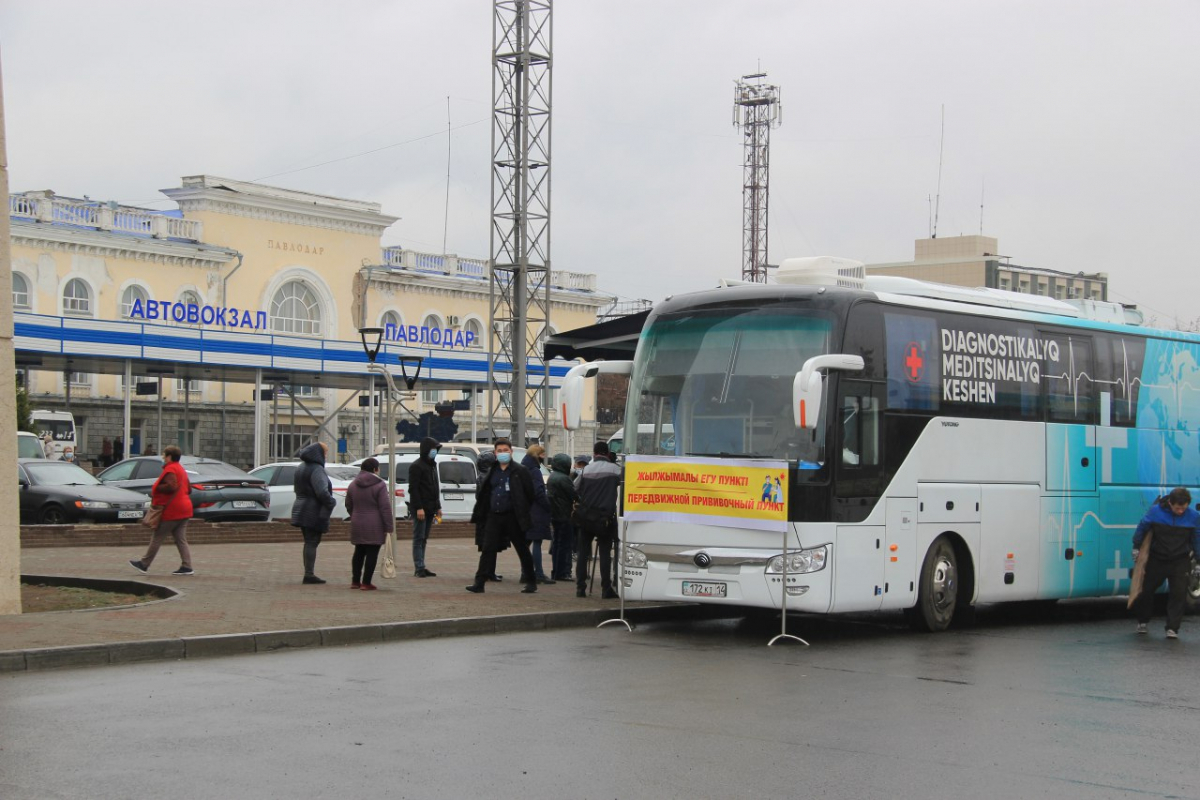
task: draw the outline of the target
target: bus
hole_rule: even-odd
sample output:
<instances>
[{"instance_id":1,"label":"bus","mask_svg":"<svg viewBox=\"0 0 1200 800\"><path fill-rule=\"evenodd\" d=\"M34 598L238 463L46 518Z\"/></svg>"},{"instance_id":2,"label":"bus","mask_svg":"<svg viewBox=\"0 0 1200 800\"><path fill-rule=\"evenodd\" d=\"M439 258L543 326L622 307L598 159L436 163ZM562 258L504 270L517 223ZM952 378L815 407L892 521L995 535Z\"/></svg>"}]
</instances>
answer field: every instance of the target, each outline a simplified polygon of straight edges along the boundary
<instances>
[{"instance_id":1,"label":"bus","mask_svg":"<svg viewBox=\"0 0 1200 800\"><path fill-rule=\"evenodd\" d=\"M661 452L670 453L674 451L673 430L669 422L656 431L660 438L655 440L656 426L649 424L639 425L638 434L640 440L637 452L644 454ZM607 441L611 453L618 455L624 452L624 428L619 428Z\"/></svg>"},{"instance_id":2,"label":"bus","mask_svg":"<svg viewBox=\"0 0 1200 800\"><path fill-rule=\"evenodd\" d=\"M781 609L815 614L903 609L916 627L936 632L971 620L976 604L1128 594L1132 531L1152 501L1172 486L1200 486L1200 336L1144 327L1137 312L1096 299L1071 302L988 289L968 289L894 277L866 277L862 266L826 259L791 259L781 265L774 285L736 285L669 298L653 309L641 333L633 360L586 363L572 368L559 392L566 428L579 426L584 381L603 372L630 376L624 429L673 430L673 453L640 453L642 437L627 443L621 501L622 590L628 600L678 600Z\"/></svg>"},{"instance_id":3,"label":"bus","mask_svg":"<svg viewBox=\"0 0 1200 800\"><path fill-rule=\"evenodd\" d=\"M56 460L62 460L65 453L69 453L73 456L77 451L76 428L72 412L65 411L40 410L33 410L30 417L40 431L40 435L45 439L48 433L49 446L46 450L45 457Z\"/></svg>"}]
</instances>

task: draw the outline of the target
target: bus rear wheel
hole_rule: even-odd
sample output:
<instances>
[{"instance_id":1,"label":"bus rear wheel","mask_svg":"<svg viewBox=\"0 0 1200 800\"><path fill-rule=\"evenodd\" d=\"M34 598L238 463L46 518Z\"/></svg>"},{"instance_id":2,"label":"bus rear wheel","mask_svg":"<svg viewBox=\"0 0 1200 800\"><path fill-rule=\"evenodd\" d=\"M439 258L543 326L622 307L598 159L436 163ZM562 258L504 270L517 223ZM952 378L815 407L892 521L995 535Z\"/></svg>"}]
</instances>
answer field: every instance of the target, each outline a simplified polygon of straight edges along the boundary
<instances>
[{"instance_id":1,"label":"bus rear wheel","mask_svg":"<svg viewBox=\"0 0 1200 800\"><path fill-rule=\"evenodd\" d=\"M945 631L954 619L958 604L959 572L957 554L947 535L934 540L925 558L921 571L917 604L911 611L910 618L915 628L931 632Z\"/></svg>"}]
</instances>

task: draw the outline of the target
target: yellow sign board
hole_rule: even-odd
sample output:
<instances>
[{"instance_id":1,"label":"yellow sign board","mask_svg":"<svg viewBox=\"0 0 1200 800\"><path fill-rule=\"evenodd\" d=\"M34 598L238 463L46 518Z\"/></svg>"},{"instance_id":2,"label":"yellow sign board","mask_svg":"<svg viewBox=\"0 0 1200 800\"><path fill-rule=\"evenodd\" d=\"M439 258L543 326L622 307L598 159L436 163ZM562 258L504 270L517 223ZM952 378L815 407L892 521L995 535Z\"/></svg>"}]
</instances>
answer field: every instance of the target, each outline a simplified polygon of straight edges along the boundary
<instances>
[{"instance_id":1,"label":"yellow sign board","mask_svg":"<svg viewBox=\"0 0 1200 800\"><path fill-rule=\"evenodd\" d=\"M626 458L624 492L624 518L633 521L672 521L785 532L787 526L788 465L786 461L706 458L671 458L631 455Z\"/></svg>"}]
</instances>

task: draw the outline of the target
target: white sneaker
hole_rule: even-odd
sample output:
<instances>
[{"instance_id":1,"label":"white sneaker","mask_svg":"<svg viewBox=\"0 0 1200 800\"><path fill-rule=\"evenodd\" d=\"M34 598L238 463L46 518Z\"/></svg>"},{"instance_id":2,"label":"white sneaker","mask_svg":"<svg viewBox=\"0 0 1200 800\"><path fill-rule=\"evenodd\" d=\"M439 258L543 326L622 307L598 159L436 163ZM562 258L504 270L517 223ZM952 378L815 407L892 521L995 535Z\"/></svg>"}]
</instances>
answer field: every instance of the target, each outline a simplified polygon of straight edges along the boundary
<instances>
[{"instance_id":1,"label":"white sneaker","mask_svg":"<svg viewBox=\"0 0 1200 800\"><path fill-rule=\"evenodd\" d=\"M1136 634L1144 635L1148 633L1148 624L1144 623L1139 623L1136 628Z\"/></svg>"},{"instance_id":2,"label":"white sneaker","mask_svg":"<svg viewBox=\"0 0 1200 800\"><path fill-rule=\"evenodd\" d=\"M1178 634L1175 630L1167 629L1166 632L1166 639L1179 639Z\"/></svg>"}]
</instances>

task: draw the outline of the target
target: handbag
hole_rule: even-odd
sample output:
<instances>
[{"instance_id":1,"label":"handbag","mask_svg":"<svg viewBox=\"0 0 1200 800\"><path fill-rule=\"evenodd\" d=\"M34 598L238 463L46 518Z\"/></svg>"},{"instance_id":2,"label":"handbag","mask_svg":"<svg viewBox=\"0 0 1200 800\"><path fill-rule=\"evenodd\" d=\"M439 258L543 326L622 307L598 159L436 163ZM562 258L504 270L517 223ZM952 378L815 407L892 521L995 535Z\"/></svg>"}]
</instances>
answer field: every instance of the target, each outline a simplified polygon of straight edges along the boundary
<instances>
[{"instance_id":1,"label":"handbag","mask_svg":"<svg viewBox=\"0 0 1200 800\"><path fill-rule=\"evenodd\" d=\"M141 521L142 525L149 528L157 528L161 521L166 506L151 506L144 515Z\"/></svg>"}]
</instances>

